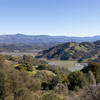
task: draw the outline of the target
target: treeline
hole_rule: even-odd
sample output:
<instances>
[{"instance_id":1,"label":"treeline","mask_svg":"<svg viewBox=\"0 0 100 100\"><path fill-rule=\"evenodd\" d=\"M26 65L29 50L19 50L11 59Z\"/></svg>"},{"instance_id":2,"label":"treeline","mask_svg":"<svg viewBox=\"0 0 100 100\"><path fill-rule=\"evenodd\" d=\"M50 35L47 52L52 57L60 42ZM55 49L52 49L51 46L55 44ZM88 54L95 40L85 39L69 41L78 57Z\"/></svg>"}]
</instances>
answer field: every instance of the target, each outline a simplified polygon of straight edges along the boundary
<instances>
[{"instance_id":1,"label":"treeline","mask_svg":"<svg viewBox=\"0 0 100 100\"><path fill-rule=\"evenodd\" d=\"M0 100L75 100L74 98L74 95L75 97L78 93L77 100L100 100L95 98L99 97L100 86L98 85L100 82L100 63L94 63L96 62L88 63L90 64L80 71L70 72L66 69L63 70L63 67L62 69L56 66L54 66L48 65L48 63L42 60L40 60L36 59L31 56L26 56L26 55L18 57L6 56L4 56L0 55ZM69 98L71 94L73 97L73 98ZM93 88L96 91L94 92L93 93ZM97 92L97 94L94 93ZM92 99L87 99L90 98Z\"/></svg>"}]
</instances>

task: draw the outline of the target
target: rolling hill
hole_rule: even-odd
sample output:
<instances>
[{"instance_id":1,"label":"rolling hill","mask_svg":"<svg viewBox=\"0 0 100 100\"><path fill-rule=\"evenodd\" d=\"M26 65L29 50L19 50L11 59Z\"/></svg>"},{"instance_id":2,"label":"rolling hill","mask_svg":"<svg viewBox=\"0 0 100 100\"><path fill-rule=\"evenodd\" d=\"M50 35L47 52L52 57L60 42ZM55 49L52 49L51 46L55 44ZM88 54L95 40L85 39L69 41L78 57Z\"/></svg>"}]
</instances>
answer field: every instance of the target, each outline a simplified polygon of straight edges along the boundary
<instances>
[{"instance_id":1,"label":"rolling hill","mask_svg":"<svg viewBox=\"0 0 100 100\"><path fill-rule=\"evenodd\" d=\"M83 43L70 42L58 45L48 49L49 50L45 50L39 53L36 57L37 58L44 58L48 59L63 60L74 60L86 62L89 61L100 61L100 41L95 41L97 42L81 42Z\"/></svg>"}]
</instances>

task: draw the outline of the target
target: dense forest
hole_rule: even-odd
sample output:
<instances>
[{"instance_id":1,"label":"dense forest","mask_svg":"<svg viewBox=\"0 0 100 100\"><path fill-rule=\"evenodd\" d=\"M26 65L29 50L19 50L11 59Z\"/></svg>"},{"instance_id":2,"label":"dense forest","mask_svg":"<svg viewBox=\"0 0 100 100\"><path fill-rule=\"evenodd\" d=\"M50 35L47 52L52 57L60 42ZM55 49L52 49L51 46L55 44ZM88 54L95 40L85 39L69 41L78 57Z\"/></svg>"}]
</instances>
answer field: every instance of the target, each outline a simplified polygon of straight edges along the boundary
<instances>
[{"instance_id":1,"label":"dense forest","mask_svg":"<svg viewBox=\"0 0 100 100\"><path fill-rule=\"evenodd\" d=\"M33 58L32 56L25 56L27 55L15 57L10 56L6 56L0 55L0 100L100 100L100 95L99 97L100 91L100 84L99 86L100 80L100 63L92 62L89 63L88 66L85 67L81 70L80 71L68 72L67 67L66 69L60 68L58 67L60 66L54 66L50 65L45 61Z\"/></svg>"},{"instance_id":2,"label":"dense forest","mask_svg":"<svg viewBox=\"0 0 100 100\"><path fill-rule=\"evenodd\" d=\"M45 58L51 60L51 59L62 60L75 60L81 62L81 61L84 62L96 61L99 62L100 60L100 41L95 41L97 42L81 42L83 43L70 42L58 45L43 51L39 53L36 57L37 58Z\"/></svg>"}]
</instances>

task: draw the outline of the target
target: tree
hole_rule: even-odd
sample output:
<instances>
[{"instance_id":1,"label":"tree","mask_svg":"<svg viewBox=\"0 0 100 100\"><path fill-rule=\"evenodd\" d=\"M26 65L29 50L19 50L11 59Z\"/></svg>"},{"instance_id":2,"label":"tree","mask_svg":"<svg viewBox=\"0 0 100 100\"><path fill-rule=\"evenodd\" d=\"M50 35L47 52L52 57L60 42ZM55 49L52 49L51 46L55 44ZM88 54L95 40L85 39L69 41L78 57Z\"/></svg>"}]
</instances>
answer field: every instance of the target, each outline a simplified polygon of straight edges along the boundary
<instances>
[{"instance_id":1,"label":"tree","mask_svg":"<svg viewBox=\"0 0 100 100\"><path fill-rule=\"evenodd\" d=\"M77 88L83 88L87 83L87 81L85 75L80 71L74 71L76 72L72 72L71 75L70 73L68 77L69 81L69 85L68 86L70 90L75 90Z\"/></svg>"},{"instance_id":2,"label":"tree","mask_svg":"<svg viewBox=\"0 0 100 100\"><path fill-rule=\"evenodd\" d=\"M83 73L89 73L87 72L92 71L95 77L96 81L96 83L100 83L100 63L94 62L90 62L88 66L82 69Z\"/></svg>"}]
</instances>

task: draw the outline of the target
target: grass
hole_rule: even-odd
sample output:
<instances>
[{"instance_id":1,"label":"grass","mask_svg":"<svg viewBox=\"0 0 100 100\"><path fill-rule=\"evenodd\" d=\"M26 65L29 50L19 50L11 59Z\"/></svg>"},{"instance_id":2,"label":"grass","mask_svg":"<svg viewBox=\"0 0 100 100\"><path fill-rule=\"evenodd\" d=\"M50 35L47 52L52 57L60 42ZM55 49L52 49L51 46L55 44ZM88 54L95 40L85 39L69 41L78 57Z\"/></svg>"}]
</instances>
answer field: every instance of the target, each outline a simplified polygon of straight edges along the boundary
<instances>
[{"instance_id":1,"label":"grass","mask_svg":"<svg viewBox=\"0 0 100 100\"><path fill-rule=\"evenodd\" d=\"M48 63L52 65L59 66L62 68L66 68L70 71L72 72L78 70L80 70L85 66L81 64L76 61L68 61L54 60L47 60Z\"/></svg>"}]
</instances>

